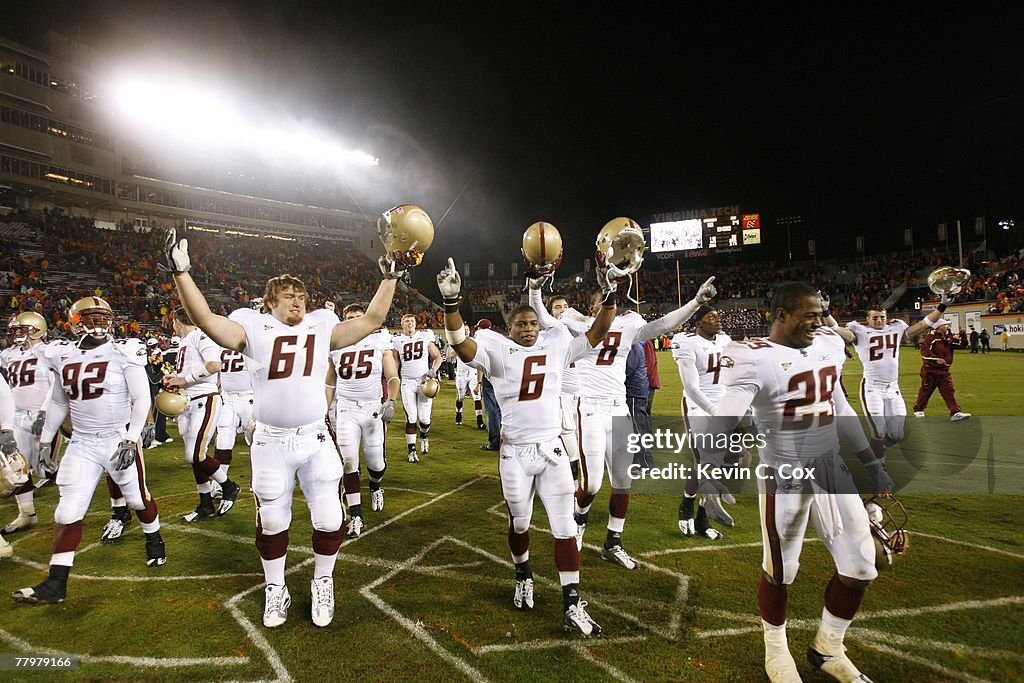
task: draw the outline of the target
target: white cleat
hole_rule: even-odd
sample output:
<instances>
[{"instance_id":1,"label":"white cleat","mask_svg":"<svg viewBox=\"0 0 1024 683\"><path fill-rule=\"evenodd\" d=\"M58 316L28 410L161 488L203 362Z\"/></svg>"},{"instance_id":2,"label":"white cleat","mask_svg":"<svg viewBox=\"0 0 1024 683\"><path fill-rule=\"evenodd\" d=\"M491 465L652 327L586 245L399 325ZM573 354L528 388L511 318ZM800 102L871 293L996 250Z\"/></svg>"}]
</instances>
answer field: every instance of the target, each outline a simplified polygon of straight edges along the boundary
<instances>
[{"instance_id":1,"label":"white cleat","mask_svg":"<svg viewBox=\"0 0 1024 683\"><path fill-rule=\"evenodd\" d=\"M587 603L581 600L579 603L571 605L564 613L563 621L563 625L566 631L575 632L587 637L601 635L602 631L601 627L592 619L585 609Z\"/></svg>"},{"instance_id":2,"label":"white cleat","mask_svg":"<svg viewBox=\"0 0 1024 683\"><path fill-rule=\"evenodd\" d=\"M426 438L421 438L420 451L425 454L429 452L429 440Z\"/></svg>"},{"instance_id":3,"label":"white cleat","mask_svg":"<svg viewBox=\"0 0 1024 683\"><path fill-rule=\"evenodd\" d=\"M419 461L417 451L413 450L408 452L408 462L413 463L418 463Z\"/></svg>"},{"instance_id":4,"label":"white cleat","mask_svg":"<svg viewBox=\"0 0 1024 683\"><path fill-rule=\"evenodd\" d=\"M349 539L357 539L361 534L364 524L361 516L353 516L350 521L346 537Z\"/></svg>"},{"instance_id":5,"label":"white cleat","mask_svg":"<svg viewBox=\"0 0 1024 683\"><path fill-rule=\"evenodd\" d=\"M926 416L924 411L915 411L914 413L914 417L917 418L923 418Z\"/></svg>"},{"instance_id":6,"label":"white cleat","mask_svg":"<svg viewBox=\"0 0 1024 683\"><path fill-rule=\"evenodd\" d=\"M221 484L216 481L212 479L210 480L211 490L210 492L213 499L223 499L223 490Z\"/></svg>"},{"instance_id":7,"label":"white cleat","mask_svg":"<svg viewBox=\"0 0 1024 683\"><path fill-rule=\"evenodd\" d=\"M384 510L384 497L382 488L380 488L371 491L371 510L376 512Z\"/></svg>"},{"instance_id":8,"label":"white cleat","mask_svg":"<svg viewBox=\"0 0 1024 683\"><path fill-rule=\"evenodd\" d=\"M577 531L575 537L578 551L582 551L583 543L584 536L587 524L577 524Z\"/></svg>"},{"instance_id":9,"label":"white cleat","mask_svg":"<svg viewBox=\"0 0 1024 683\"><path fill-rule=\"evenodd\" d=\"M631 570L635 569L637 565L635 560L631 558L621 545L616 545L609 548L603 548L601 555L602 559L618 565L626 569Z\"/></svg>"},{"instance_id":10,"label":"white cleat","mask_svg":"<svg viewBox=\"0 0 1024 683\"><path fill-rule=\"evenodd\" d=\"M288 609L291 603L290 595L286 585L267 585L265 591L265 609L263 619L264 626L268 628L275 628L281 626L286 622Z\"/></svg>"},{"instance_id":11,"label":"white cleat","mask_svg":"<svg viewBox=\"0 0 1024 683\"><path fill-rule=\"evenodd\" d=\"M678 526L681 534L687 537L691 537L696 535L694 519L678 519Z\"/></svg>"},{"instance_id":12,"label":"white cleat","mask_svg":"<svg viewBox=\"0 0 1024 683\"><path fill-rule=\"evenodd\" d=\"M765 671L769 679L773 683L800 683L802 679L799 674L795 661L788 649L770 652L766 651L765 660Z\"/></svg>"},{"instance_id":13,"label":"white cleat","mask_svg":"<svg viewBox=\"0 0 1024 683\"><path fill-rule=\"evenodd\" d=\"M956 422L969 419L972 414L960 411L952 415L950 419L951 422Z\"/></svg>"},{"instance_id":14,"label":"white cleat","mask_svg":"<svg viewBox=\"0 0 1024 683\"><path fill-rule=\"evenodd\" d=\"M841 639L823 636L819 631L807 652L807 659L815 670L819 670L831 676L842 683L873 683L870 679L859 671L846 654L846 648Z\"/></svg>"},{"instance_id":15,"label":"white cleat","mask_svg":"<svg viewBox=\"0 0 1024 683\"><path fill-rule=\"evenodd\" d=\"M0 537L0 559L4 559L8 558L12 556L14 551L12 545L1 536Z\"/></svg>"},{"instance_id":16,"label":"white cleat","mask_svg":"<svg viewBox=\"0 0 1024 683\"><path fill-rule=\"evenodd\" d=\"M529 610L534 608L534 585L532 577L525 579L516 579L513 603L516 608L522 610Z\"/></svg>"},{"instance_id":17,"label":"white cleat","mask_svg":"<svg viewBox=\"0 0 1024 683\"><path fill-rule=\"evenodd\" d=\"M6 534L10 534L23 529L31 528L37 524L37 517L36 513L28 514L24 512L19 512L19 514L13 521L3 528L2 533Z\"/></svg>"},{"instance_id":18,"label":"white cleat","mask_svg":"<svg viewBox=\"0 0 1024 683\"><path fill-rule=\"evenodd\" d=\"M327 627L333 619L335 609L334 594L334 584L332 576L314 578L311 582L312 612L312 619L314 624L319 627Z\"/></svg>"}]
</instances>

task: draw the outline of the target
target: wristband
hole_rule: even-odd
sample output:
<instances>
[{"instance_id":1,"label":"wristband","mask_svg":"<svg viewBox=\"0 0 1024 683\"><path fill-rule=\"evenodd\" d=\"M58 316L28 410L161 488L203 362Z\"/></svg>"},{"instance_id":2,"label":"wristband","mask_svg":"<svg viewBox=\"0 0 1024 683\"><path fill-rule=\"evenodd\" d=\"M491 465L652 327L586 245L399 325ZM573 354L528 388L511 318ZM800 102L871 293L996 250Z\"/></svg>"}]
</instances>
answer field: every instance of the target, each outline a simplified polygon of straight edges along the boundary
<instances>
[{"instance_id":1,"label":"wristband","mask_svg":"<svg viewBox=\"0 0 1024 683\"><path fill-rule=\"evenodd\" d=\"M834 331L838 331L841 327L837 322L836 324L828 326L829 328L830 329Z\"/></svg>"},{"instance_id":2,"label":"wristband","mask_svg":"<svg viewBox=\"0 0 1024 683\"><path fill-rule=\"evenodd\" d=\"M450 300L445 299L443 302L443 309L446 314L450 314L458 312L459 309L462 302L462 298L461 296L456 299Z\"/></svg>"},{"instance_id":3,"label":"wristband","mask_svg":"<svg viewBox=\"0 0 1024 683\"><path fill-rule=\"evenodd\" d=\"M445 337L449 344L456 346L464 342L468 338L463 327L461 327L456 330L445 329Z\"/></svg>"},{"instance_id":4,"label":"wristband","mask_svg":"<svg viewBox=\"0 0 1024 683\"><path fill-rule=\"evenodd\" d=\"M204 366L198 371L194 371L185 377L185 381L190 385L194 384L212 375L213 373L208 372Z\"/></svg>"},{"instance_id":5,"label":"wristband","mask_svg":"<svg viewBox=\"0 0 1024 683\"><path fill-rule=\"evenodd\" d=\"M940 302L936 307L936 308L940 313L944 313L948 307L947 304L943 303Z\"/></svg>"}]
</instances>

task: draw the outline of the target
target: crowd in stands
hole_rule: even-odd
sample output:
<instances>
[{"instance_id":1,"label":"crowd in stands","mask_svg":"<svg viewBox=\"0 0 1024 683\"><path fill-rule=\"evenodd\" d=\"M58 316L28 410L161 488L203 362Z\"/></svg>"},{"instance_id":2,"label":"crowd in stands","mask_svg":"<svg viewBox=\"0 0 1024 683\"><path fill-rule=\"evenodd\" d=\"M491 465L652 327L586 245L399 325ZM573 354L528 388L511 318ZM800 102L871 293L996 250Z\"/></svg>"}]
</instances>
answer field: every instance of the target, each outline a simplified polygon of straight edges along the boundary
<instances>
[{"instance_id":1,"label":"crowd in stands","mask_svg":"<svg viewBox=\"0 0 1024 683\"><path fill-rule=\"evenodd\" d=\"M33 239L0 235L0 314L6 318L25 309L40 312L57 332L69 333L66 311L73 301L89 293L107 298L118 314L119 333L129 335L170 328L168 315L177 303L172 281L157 268L165 237L164 227L142 228L123 221L115 230L98 229L92 219L70 215L58 210L38 212L16 211L5 216L0 223L25 223L34 233ZM287 271L305 281L314 307L329 299L342 304L371 299L380 280L378 268L365 254L340 242L315 239L266 239L188 231L193 263L192 274L208 297L215 312L225 314L261 295L267 278ZM864 260L824 261L815 264L743 263L714 267L725 329L759 330L769 325L773 283L798 279L812 284L832 296L834 313L841 321L861 317L868 306L886 301L904 283L912 292L925 286L924 277L933 268L950 262L945 253L891 253ZM1003 259L971 262L972 277L956 301L991 300L990 313L1016 313L1024 309L1024 266L1017 254ZM677 285L685 302L706 278L707 273L688 267L677 283L676 272L641 272L639 292L644 316L651 320L677 307ZM475 312L498 321L523 299L523 284L506 281L487 283L469 281L466 292ZM421 327L442 327L442 309L412 288L399 289L388 325L397 328L402 313L414 312ZM580 311L587 311L589 295L595 286L593 272L556 281L554 289Z\"/></svg>"}]
</instances>

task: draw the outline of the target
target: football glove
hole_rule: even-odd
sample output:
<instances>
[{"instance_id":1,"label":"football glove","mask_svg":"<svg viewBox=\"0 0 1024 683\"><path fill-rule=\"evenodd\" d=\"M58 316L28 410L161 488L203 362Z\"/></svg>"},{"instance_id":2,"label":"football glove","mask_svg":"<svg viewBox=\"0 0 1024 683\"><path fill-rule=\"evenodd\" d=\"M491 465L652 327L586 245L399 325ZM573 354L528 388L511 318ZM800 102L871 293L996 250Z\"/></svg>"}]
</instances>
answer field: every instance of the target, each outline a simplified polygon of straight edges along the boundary
<instances>
[{"instance_id":1,"label":"football glove","mask_svg":"<svg viewBox=\"0 0 1024 683\"><path fill-rule=\"evenodd\" d=\"M136 458L138 447L138 442L126 439L119 443L115 452L111 459L115 470L122 471L133 465Z\"/></svg>"},{"instance_id":2,"label":"football glove","mask_svg":"<svg viewBox=\"0 0 1024 683\"><path fill-rule=\"evenodd\" d=\"M31 426L30 430L32 435L37 437L41 435L46 416L46 410L39 410L36 417Z\"/></svg>"},{"instance_id":3,"label":"football glove","mask_svg":"<svg viewBox=\"0 0 1024 683\"><path fill-rule=\"evenodd\" d=\"M703 504L708 515L711 519L727 527L733 527L735 523L733 519L725 509L721 503L735 504L736 500L723 483L717 479L705 478L700 481L698 488L703 495Z\"/></svg>"},{"instance_id":4,"label":"football glove","mask_svg":"<svg viewBox=\"0 0 1024 683\"><path fill-rule=\"evenodd\" d=\"M0 452L8 456L12 455L17 452L17 445L13 430L7 429L0 431Z\"/></svg>"},{"instance_id":5,"label":"football glove","mask_svg":"<svg viewBox=\"0 0 1024 683\"><path fill-rule=\"evenodd\" d=\"M184 273L189 271L191 266L187 239L177 240L176 228L171 228L168 232L165 242L164 251L165 264L160 264L161 269L174 273Z\"/></svg>"},{"instance_id":6,"label":"football glove","mask_svg":"<svg viewBox=\"0 0 1024 683\"><path fill-rule=\"evenodd\" d=\"M865 465L868 471L872 481L872 493L877 496L883 497L887 497L891 495L895 492L896 484L886 470L884 459L877 459Z\"/></svg>"},{"instance_id":7,"label":"football glove","mask_svg":"<svg viewBox=\"0 0 1024 683\"><path fill-rule=\"evenodd\" d=\"M607 266L598 266L595 271L598 286L604 296L603 303L615 303L615 295L618 285L615 279L610 276L610 272L611 268Z\"/></svg>"},{"instance_id":8,"label":"football glove","mask_svg":"<svg viewBox=\"0 0 1024 683\"><path fill-rule=\"evenodd\" d=\"M155 423L147 423L144 428L142 434L142 442L143 448L150 448L155 440L156 432Z\"/></svg>"},{"instance_id":9,"label":"football glove","mask_svg":"<svg viewBox=\"0 0 1024 683\"><path fill-rule=\"evenodd\" d=\"M947 292L940 293L939 299L940 303L947 306L953 303L954 299L953 295Z\"/></svg>"},{"instance_id":10,"label":"football glove","mask_svg":"<svg viewBox=\"0 0 1024 683\"><path fill-rule=\"evenodd\" d=\"M383 403L378 413L379 417L384 423L388 424L393 420L395 411L395 399L389 399Z\"/></svg>"},{"instance_id":11,"label":"football glove","mask_svg":"<svg viewBox=\"0 0 1024 683\"><path fill-rule=\"evenodd\" d=\"M830 297L818 290L817 293L819 297L822 308L822 317L828 317L830 308Z\"/></svg>"},{"instance_id":12,"label":"football glove","mask_svg":"<svg viewBox=\"0 0 1024 683\"><path fill-rule=\"evenodd\" d=\"M700 287L695 295L694 299L698 304L702 305L706 304L717 295L717 290L712 283L714 282L716 276L710 276Z\"/></svg>"},{"instance_id":13,"label":"football glove","mask_svg":"<svg viewBox=\"0 0 1024 683\"><path fill-rule=\"evenodd\" d=\"M385 279L402 279L406 274L406 269L397 261L387 256L381 256L378 260L379 267Z\"/></svg>"},{"instance_id":14,"label":"football glove","mask_svg":"<svg viewBox=\"0 0 1024 683\"><path fill-rule=\"evenodd\" d=\"M453 258L449 257L447 265L437 276L437 281L439 290L446 304L453 305L459 303L462 286L461 278L455 265Z\"/></svg>"},{"instance_id":15,"label":"football glove","mask_svg":"<svg viewBox=\"0 0 1024 683\"><path fill-rule=\"evenodd\" d=\"M543 290L545 286L551 288L554 281L554 276L550 274L546 275L542 275L537 277L528 277L527 280L528 288L531 290Z\"/></svg>"},{"instance_id":16,"label":"football glove","mask_svg":"<svg viewBox=\"0 0 1024 683\"><path fill-rule=\"evenodd\" d=\"M38 461L35 473L41 478L45 477L48 473L52 473L56 468L56 464L53 452L53 441L49 442L40 442L38 452Z\"/></svg>"}]
</instances>

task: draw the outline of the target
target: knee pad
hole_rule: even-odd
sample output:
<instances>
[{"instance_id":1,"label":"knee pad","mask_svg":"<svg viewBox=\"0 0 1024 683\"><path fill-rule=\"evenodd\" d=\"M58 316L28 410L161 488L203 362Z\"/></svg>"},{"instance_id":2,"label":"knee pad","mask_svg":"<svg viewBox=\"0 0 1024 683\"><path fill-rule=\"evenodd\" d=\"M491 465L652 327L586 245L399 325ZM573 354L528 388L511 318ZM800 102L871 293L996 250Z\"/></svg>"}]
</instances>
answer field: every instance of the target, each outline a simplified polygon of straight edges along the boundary
<instances>
[{"instance_id":1,"label":"knee pad","mask_svg":"<svg viewBox=\"0 0 1024 683\"><path fill-rule=\"evenodd\" d=\"M88 501L71 499L62 497L54 513L54 520L57 525L69 525L75 522L81 521L84 517L88 506Z\"/></svg>"},{"instance_id":2,"label":"knee pad","mask_svg":"<svg viewBox=\"0 0 1024 683\"><path fill-rule=\"evenodd\" d=\"M287 530L290 526L291 516L291 512L290 508L266 506L261 506L258 511L258 523L263 534L268 536L277 534Z\"/></svg>"},{"instance_id":3,"label":"knee pad","mask_svg":"<svg viewBox=\"0 0 1024 683\"><path fill-rule=\"evenodd\" d=\"M559 515L549 518L549 522L552 534L556 539L561 538L574 538L577 532L577 525L572 515Z\"/></svg>"},{"instance_id":4,"label":"knee pad","mask_svg":"<svg viewBox=\"0 0 1024 683\"><path fill-rule=\"evenodd\" d=\"M129 508L135 510L145 510L146 504L137 486L133 491L130 486L128 490L123 490L123 495Z\"/></svg>"},{"instance_id":5,"label":"knee pad","mask_svg":"<svg viewBox=\"0 0 1024 683\"><path fill-rule=\"evenodd\" d=\"M260 501L269 502L277 499L286 494L288 486L287 474L281 471L272 469L261 469L253 472L252 486L254 494Z\"/></svg>"},{"instance_id":6,"label":"knee pad","mask_svg":"<svg viewBox=\"0 0 1024 683\"><path fill-rule=\"evenodd\" d=\"M313 528L318 531L333 532L341 528L344 523L344 514L339 500L335 499L328 503L316 504L310 500L311 508L311 518Z\"/></svg>"},{"instance_id":7,"label":"knee pad","mask_svg":"<svg viewBox=\"0 0 1024 683\"><path fill-rule=\"evenodd\" d=\"M373 476L374 472L380 472L381 476L386 468L383 445L378 446L372 446L364 447L364 456L368 472Z\"/></svg>"},{"instance_id":8,"label":"knee pad","mask_svg":"<svg viewBox=\"0 0 1024 683\"><path fill-rule=\"evenodd\" d=\"M514 532L518 534L526 533L529 529L531 519L528 515L527 517L511 517L511 525ZM575 534L575 525L573 528L573 534Z\"/></svg>"},{"instance_id":9,"label":"knee pad","mask_svg":"<svg viewBox=\"0 0 1024 683\"><path fill-rule=\"evenodd\" d=\"M359 466L358 451L354 454L346 453L347 449L342 451L343 453L342 458L343 470L344 474L351 474L359 471Z\"/></svg>"}]
</instances>

